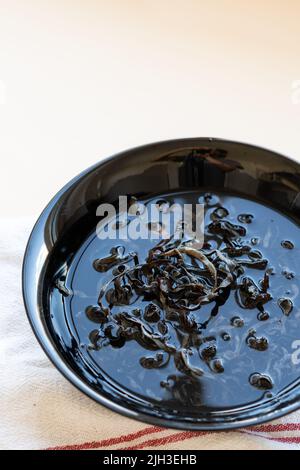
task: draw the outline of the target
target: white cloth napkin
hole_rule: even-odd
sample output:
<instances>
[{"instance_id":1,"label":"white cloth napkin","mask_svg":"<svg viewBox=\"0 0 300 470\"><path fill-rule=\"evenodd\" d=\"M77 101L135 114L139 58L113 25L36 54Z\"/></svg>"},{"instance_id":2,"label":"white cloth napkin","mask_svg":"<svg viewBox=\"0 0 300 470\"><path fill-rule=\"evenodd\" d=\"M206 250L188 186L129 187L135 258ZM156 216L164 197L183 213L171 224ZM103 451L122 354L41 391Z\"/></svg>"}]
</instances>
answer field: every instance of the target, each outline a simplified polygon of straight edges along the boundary
<instances>
[{"instance_id":1,"label":"white cloth napkin","mask_svg":"<svg viewBox=\"0 0 300 470\"><path fill-rule=\"evenodd\" d=\"M0 449L43 449L47 448L78 449L190 449L300 449L300 412L296 412L280 420L265 425L228 432L209 433L180 431L152 426L121 416L97 404L73 387L52 365L37 342L27 320L21 294L21 265L27 239L33 224L33 219L1 219L0 224L0 303L1 307L0 324Z\"/></svg>"}]
</instances>

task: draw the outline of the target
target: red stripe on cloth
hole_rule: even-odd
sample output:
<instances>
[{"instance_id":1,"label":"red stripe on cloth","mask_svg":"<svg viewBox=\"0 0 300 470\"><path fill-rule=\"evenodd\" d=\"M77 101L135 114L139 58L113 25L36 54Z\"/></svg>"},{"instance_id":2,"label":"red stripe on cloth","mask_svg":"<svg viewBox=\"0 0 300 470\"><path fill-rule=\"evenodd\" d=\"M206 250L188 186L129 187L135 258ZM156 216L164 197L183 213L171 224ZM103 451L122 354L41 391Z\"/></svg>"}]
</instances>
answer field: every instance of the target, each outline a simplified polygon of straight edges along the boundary
<instances>
[{"instance_id":1,"label":"red stripe on cloth","mask_svg":"<svg viewBox=\"0 0 300 470\"><path fill-rule=\"evenodd\" d=\"M103 440L87 442L79 444L66 445L47 448L47 450L85 450L114 445L132 441L136 439L151 434L161 432L166 429L152 426L133 433ZM249 431L253 431L266 433L270 432L293 431L300 430L300 424L296 423L286 423L282 424L269 424L258 426L248 427ZM236 432L241 432L267 438L272 440L283 439L287 442L292 439L291 443L299 442L300 438L294 437L273 438L266 436L264 436L241 430ZM160 439L151 440L157 442L167 439L165 443L172 442L172 441L167 440L176 436L182 436L183 433L174 434ZM192 435L191 437L209 434L209 432L201 432L191 431ZM126 448L126 450L141 448L143 447L136 446ZM174 441L175 442L181 439L180 437ZM159 443L153 446L157 446L161 444ZM150 443L151 441L145 441ZM188 437L183 438L187 439ZM144 443L141 443L142 446Z\"/></svg>"},{"instance_id":2,"label":"red stripe on cloth","mask_svg":"<svg viewBox=\"0 0 300 470\"><path fill-rule=\"evenodd\" d=\"M243 430L238 431L240 432L249 435L250 435L264 439L265 439L277 442L283 442L291 444L296 443L300 443L300 436L279 437L275 437L266 435L260 434L254 432Z\"/></svg>"},{"instance_id":3,"label":"red stripe on cloth","mask_svg":"<svg viewBox=\"0 0 300 470\"><path fill-rule=\"evenodd\" d=\"M292 444L293 443L300 443L300 436L296 437L269 437L268 435L268 439L280 442L284 442Z\"/></svg>"},{"instance_id":4,"label":"red stripe on cloth","mask_svg":"<svg viewBox=\"0 0 300 470\"><path fill-rule=\"evenodd\" d=\"M122 450L137 450L142 449L146 447L156 447L167 444L176 442L181 441L195 437L202 436L210 434L213 434L213 432L200 432L184 431L186 432L181 432L164 437L156 439L152 439L148 440L136 445L123 448L119 449Z\"/></svg>"},{"instance_id":5,"label":"red stripe on cloth","mask_svg":"<svg viewBox=\"0 0 300 470\"><path fill-rule=\"evenodd\" d=\"M298 423L284 423L282 424L269 424L257 426L255 426L247 428L247 429L255 431L264 432L272 432L291 431L300 430L300 424Z\"/></svg>"},{"instance_id":6,"label":"red stripe on cloth","mask_svg":"<svg viewBox=\"0 0 300 470\"><path fill-rule=\"evenodd\" d=\"M51 447L46 450L84 450L93 449L101 447L107 447L118 444L128 442L147 435L155 433L162 432L163 428L152 426L143 429L134 433L129 434L98 441L87 442L79 444L67 445Z\"/></svg>"},{"instance_id":7,"label":"red stripe on cloth","mask_svg":"<svg viewBox=\"0 0 300 470\"><path fill-rule=\"evenodd\" d=\"M213 432L181 432L176 434L156 439L150 439L139 444L133 446L129 446L121 449L122 450L137 450L142 449L146 447L156 447L167 444L185 440L194 438L195 437L203 437L210 434L216 434ZM239 432L244 433L258 437L267 439L272 441L288 443L291 444L300 443L300 436L296 437L274 437L261 435L246 431L237 430L233 432ZM268 425L274 427L279 425Z\"/></svg>"}]
</instances>

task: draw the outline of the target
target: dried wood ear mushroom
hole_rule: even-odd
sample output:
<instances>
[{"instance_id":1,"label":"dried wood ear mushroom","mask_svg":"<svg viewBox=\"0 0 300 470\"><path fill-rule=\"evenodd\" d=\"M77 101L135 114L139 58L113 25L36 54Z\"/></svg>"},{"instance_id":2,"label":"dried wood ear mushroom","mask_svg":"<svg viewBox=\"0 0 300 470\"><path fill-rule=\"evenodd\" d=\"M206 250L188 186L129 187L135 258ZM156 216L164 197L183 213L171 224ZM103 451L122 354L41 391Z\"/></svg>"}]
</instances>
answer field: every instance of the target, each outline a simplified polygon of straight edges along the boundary
<instances>
[{"instance_id":1,"label":"dried wood ear mushroom","mask_svg":"<svg viewBox=\"0 0 300 470\"><path fill-rule=\"evenodd\" d=\"M227 366L219 356L216 338L208 336L206 332L207 325L218 313L220 307L226 303L232 291L239 308L258 311L254 317L261 321L265 321L270 317L263 307L272 299L270 291L270 277L272 273L267 260L257 248L259 238L247 238L247 225L253 223L253 215L241 213L237 220L244 225L235 224L228 220L229 211L217 203L217 207L212 210L210 223L205 227L205 243L201 249L191 240L187 241L173 237L161 240L154 246L150 248L146 257L141 260L138 252L127 252L121 244L113 248L107 256L95 260L93 265L96 271L100 273L111 271L112 276L100 290L97 306L89 306L86 311L88 318L98 324L99 329L90 334L91 348L98 349L108 345L118 348L122 347L127 341L135 341L150 353L144 354L140 359L140 365L147 369L166 367L172 357L175 368L183 374L196 378L203 374L205 369L214 373L222 373ZM259 351L266 351L268 347L267 338L249 334L246 341L249 348ZM265 376L252 375L250 383L257 388L267 388ZM243 329L245 320L237 316L229 315L228 326ZM280 298L278 304L284 314L289 315L292 310L292 302L288 299ZM262 271L259 281L254 281L248 274L251 269ZM212 304L209 318L202 316L202 307ZM230 341L231 337L227 332L220 336L225 341ZM291 244L285 242L281 245L285 248L292 249ZM211 239L216 240L218 248L212 248ZM212 205L211 198L203 201Z\"/></svg>"}]
</instances>

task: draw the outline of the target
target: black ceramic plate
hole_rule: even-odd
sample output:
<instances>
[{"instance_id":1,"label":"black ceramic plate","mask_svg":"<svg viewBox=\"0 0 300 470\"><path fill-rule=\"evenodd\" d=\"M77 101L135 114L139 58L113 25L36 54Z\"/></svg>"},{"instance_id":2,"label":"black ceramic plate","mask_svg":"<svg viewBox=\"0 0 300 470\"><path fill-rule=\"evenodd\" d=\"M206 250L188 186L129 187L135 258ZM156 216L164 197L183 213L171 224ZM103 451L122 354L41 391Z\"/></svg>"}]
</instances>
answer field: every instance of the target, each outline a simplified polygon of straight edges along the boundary
<instances>
[{"instance_id":1,"label":"black ceramic plate","mask_svg":"<svg viewBox=\"0 0 300 470\"><path fill-rule=\"evenodd\" d=\"M187 429L227 429L264 422L281 416L298 408L300 395L299 381L300 369L297 353L299 329L298 298L299 283L297 270L299 265L300 167L298 163L276 153L250 145L210 138L191 138L151 144L120 153L86 170L65 186L50 202L39 218L29 239L23 266L23 296L28 317L36 336L47 355L65 377L88 396L115 411L133 418L159 425ZM224 361L225 373L213 375L210 369L196 381L175 370L171 363L166 374L173 377L172 388L162 389L160 384L163 377L157 370L144 370L139 364L140 346L132 340L122 348L107 347L99 351L91 351L88 347L90 332L97 327L85 315L86 306L96 303L103 279L93 268L93 260L107 250L108 245L95 238L95 228L99 220L96 214L97 206L103 202L115 203L119 195L135 195L139 200L147 201L164 196L175 201L183 195L196 194L203 197L208 191L229 204L235 200L233 211L254 213L257 218L248 233L253 239L262 237L260 249L270 260L274 274L271 285L275 296L268 306L269 321L257 321L257 312L243 312L243 328L235 328L231 317L242 312L235 305L230 316L224 306L208 333L215 335ZM268 336L271 346L267 353L247 348L247 336L253 327L262 336ZM248 378L250 372L268 374L274 381L274 388L267 392L250 386ZM293 300L293 312L285 317L277 304L278 298L286 296ZM280 246L280 241L293 241L294 250ZM224 332L229 334L231 341L224 341Z\"/></svg>"}]
</instances>

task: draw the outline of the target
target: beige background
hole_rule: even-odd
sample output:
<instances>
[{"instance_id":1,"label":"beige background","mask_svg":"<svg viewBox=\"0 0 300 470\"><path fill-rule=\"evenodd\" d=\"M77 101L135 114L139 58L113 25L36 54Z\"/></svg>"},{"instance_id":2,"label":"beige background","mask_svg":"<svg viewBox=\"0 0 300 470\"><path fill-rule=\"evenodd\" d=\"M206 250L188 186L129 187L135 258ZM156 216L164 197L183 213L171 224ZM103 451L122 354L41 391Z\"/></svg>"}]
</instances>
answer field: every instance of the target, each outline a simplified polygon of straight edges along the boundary
<instances>
[{"instance_id":1,"label":"beige background","mask_svg":"<svg viewBox=\"0 0 300 470\"><path fill-rule=\"evenodd\" d=\"M245 141L272 148L300 160L300 2L296 0L279 1L181 0L109 0L103 1L79 0L0 0L0 216L38 215L51 196L70 178L99 159L126 148L151 141L186 136L215 136Z\"/></svg>"}]
</instances>

